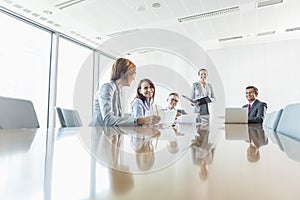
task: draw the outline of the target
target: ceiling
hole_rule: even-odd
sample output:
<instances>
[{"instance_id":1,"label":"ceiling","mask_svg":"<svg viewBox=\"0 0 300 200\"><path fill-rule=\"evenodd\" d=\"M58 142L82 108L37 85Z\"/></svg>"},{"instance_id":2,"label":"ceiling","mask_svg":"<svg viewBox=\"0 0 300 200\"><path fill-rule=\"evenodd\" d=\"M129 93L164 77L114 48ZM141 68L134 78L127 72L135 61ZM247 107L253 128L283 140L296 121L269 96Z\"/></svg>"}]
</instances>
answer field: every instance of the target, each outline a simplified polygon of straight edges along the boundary
<instances>
[{"instance_id":1,"label":"ceiling","mask_svg":"<svg viewBox=\"0 0 300 200\"><path fill-rule=\"evenodd\" d=\"M101 44L105 41L117 37L121 35L135 33L145 28L150 28L165 29L177 32L195 41L206 50L261 43L270 42L300 38L300 0L284 0L279 4L280 0L165 0L29 0L0 0L0 6L4 9L36 22L53 30L63 34L101 50ZM189 17L188 16L198 15L203 18L180 22L179 18ZM273 2L275 4L258 8L258 5L262 5ZM160 36L154 36L158 41ZM181 41L171 41L176 43Z\"/></svg>"}]
</instances>

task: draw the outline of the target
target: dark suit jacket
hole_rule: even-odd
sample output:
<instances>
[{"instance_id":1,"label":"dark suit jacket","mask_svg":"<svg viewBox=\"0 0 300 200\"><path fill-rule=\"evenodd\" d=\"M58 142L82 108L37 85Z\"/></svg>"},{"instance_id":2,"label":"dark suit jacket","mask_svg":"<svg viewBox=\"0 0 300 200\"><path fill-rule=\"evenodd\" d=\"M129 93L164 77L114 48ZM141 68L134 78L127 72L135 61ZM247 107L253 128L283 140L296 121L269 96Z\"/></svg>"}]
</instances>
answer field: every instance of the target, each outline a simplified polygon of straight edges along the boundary
<instances>
[{"instance_id":1,"label":"dark suit jacket","mask_svg":"<svg viewBox=\"0 0 300 200\"><path fill-rule=\"evenodd\" d=\"M249 125L248 128L249 137L254 145L258 148L260 148L260 147L268 144L268 137L266 136L263 128L262 125L258 124L251 124L253 125Z\"/></svg>"},{"instance_id":2,"label":"dark suit jacket","mask_svg":"<svg viewBox=\"0 0 300 200\"><path fill-rule=\"evenodd\" d=\"M267 104L256 99L254 103L253 103L251 107L250 112L248 112L248 123L257 123L262 124L266 113L267 108ZM247 108L248 106L248 104L247 104L243 106L243 108Z\"/></svg>"}]
</instances>

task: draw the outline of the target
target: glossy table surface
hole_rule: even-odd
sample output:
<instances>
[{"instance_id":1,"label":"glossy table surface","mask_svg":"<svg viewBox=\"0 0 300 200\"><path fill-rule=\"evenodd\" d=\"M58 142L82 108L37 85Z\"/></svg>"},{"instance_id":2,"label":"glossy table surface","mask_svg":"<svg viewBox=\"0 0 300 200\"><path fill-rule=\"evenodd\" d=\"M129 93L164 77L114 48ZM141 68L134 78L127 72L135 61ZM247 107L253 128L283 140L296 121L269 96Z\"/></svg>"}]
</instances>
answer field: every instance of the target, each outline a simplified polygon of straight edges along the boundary
<instances>
[{"instance_id":1,"label":"glossy table surface","mask_svg":"<svg viewBox=\"0 0 300 200\"><path fill-rule=\"evenodd\" d=\"M205 127L194 124L184 124L173 127L90 127L55 129L38 129L0 130L0 199L118 199L205 199L214 200L225 199L232 200L239 199L274 200L279 199L300 200L300 141L258 126L242 125L225 125L220 123L211 127Z\"/></svg>"}]
</instances>

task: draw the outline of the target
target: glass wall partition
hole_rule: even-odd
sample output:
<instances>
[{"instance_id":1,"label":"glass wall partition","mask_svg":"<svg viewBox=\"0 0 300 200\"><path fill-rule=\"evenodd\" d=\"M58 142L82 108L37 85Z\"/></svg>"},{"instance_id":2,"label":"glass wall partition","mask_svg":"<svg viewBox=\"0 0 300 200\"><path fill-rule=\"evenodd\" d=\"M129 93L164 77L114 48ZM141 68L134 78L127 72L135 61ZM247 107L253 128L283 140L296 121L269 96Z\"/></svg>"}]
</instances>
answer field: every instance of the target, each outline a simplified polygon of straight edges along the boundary
<instances>
[{"instance_id":1,"label":"glass wall partition","mask_svg":"<svg viewBox=\"0 0 300 200\"><path fill-rule=\"evenodd\" d=\"M47 113L48 97L49 75L51 40L51 33L39 28L30 25L0 12L0 60L0 96L25 99L32 101L34 105L41 128L47 126Z\"/></svg>"},{"instance_id":2,"label":"glass wall partition","mask_svg":"<svg viewBox=\"0 0 300 200\"><path fill-rule=\"evenodd\" d=\"M57 95L56 106L68 109L74 109L78 111L83 125L88 125L92 118L93 75L93 50L90 49L64 38L60 38L59 42L58 59L57 82ZM58 120L56 120L56 127L60 126Z\"/></svg>"}]
</instances>

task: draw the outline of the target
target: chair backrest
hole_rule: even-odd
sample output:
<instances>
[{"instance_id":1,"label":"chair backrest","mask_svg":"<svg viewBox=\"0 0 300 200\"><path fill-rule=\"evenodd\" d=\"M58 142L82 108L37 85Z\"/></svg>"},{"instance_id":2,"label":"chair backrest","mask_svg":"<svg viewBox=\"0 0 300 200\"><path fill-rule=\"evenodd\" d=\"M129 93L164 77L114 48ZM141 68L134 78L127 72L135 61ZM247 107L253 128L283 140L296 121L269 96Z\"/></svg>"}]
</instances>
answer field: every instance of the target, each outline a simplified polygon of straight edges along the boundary
<instances>
[{"instance_id":1,"label":"chair backrest","mask_svg":"<svg viewBox=\"0 0 300 200\"><path fill-rule=\"evenodd\" d=\"M297 140L288 136L284 135L279 133L278 136L280 141L282 145L283 150L287 155L289 157L294 160L299 161L300 161L300 153L299 155L300 149L300 141L299 139Z\"/></svg>"},{"instance_id":2,"label":"chair backrest","mask_svg":"<svg viewBox=\"0 0 300 200\"><path fill-rule=\"evenodd\" d=\"M269 113L267 113L266 117L263 124L264 126L272 130L276 131L282 112L283 109L280 109L280 110Z\"/></svg>"},{"instance_id":3,"label":"chair backrest","mask_svg":"<svg viewBox=\"0 0 300 200\"><path fill-rule=\"evenodd\" d=\"M56 107L56 109L59 119L60 122L62 127L78 127L82 126L82 123L79 114L76 110L67 109Z\"/></svg>"},{"instance_id":4,"label":"chair backrest","mask_svg":"<svg viewBox=\"0 0 300 200\"><path fill-rule=\"evenodd\" d=\"M35 110L32 102L28 100L12 98L4 97L0 97L0 129L8 129L29 128L40 128L39 124Z\"/></svg>"},{"instance_id":5,"label":"chair backrest","mask_svg":"<svg viewBox=\"0 0 300 200\"><path fill-rule=\"evenodd\" d=\"M277 132L284 134L293 138L300 139L300 103L296 103L298 104L292 104L288 105L283 109L277 128Z\"/></svg>"}]
</instances>

